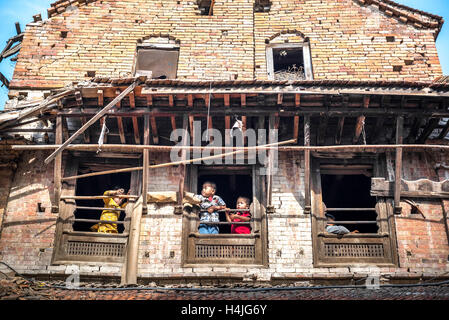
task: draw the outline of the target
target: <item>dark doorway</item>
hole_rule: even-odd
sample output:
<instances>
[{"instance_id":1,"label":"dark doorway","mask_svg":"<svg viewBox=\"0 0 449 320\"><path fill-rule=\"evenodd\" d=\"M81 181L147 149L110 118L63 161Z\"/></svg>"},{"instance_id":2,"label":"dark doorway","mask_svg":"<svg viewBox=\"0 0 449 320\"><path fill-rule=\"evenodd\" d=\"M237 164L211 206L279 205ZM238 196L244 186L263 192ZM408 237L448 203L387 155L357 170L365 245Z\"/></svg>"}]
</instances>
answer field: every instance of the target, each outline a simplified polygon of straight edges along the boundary
<instances>
[{"instance_id":1,"label":"dark doorway","mask_svg":"<svg viewBox=\"0 0 449 320\"><path fill-rule=\"evenodd\" d=\"M198 186L197 194L200 194L202 189L202 184L207 181L214 182L217 186L216 195L220 196L225 202L227 207L231 209L236 209L236 202L238 197L247 197L252 201L253 197L252 190L253 187L252 182L252 176L246 171L239 173L234 171L234 172L227 174L220 172L220 174L210 174L210 171L206 174L202 174L199 171ZM219 233L231 233L231 225L219 225ZM226 216L224 212L220 212L220 222L226 222Z\"/></svg>"},{"instance_id":2,"label":"dark doorway","mask_svg":"<svg viewBox=\"0 0 449 320\"><path fill-rule=\"evenodd\" d=\"M131 173L128 172L124 173L120 173L90 177L78 179L76 189L76 196L99 196L103 195L105 191L114 189L114 187L118 186L125 189L125 193L130 189L130 183ZM100 219L101 214L101 210L76 209L75 214L75 218L80 219ZM90 207L96 207L101 208L105 205L103 200L99 199L97 200L77 200L76 202L77 206ZM73 227L74 231L84 231L91 232L90 228L96 223L86 222L74 222ZM124 229L123 224L118 224L117 227L119 233L123 233ZM125 216L125 212L121 212L119 221L123 221Z\"/></svg>"},{"instance_id":3,"label":"dark doorway","mask_svg":"<svg viewBox=\"0 0 449 320\"><path fill-rule=\"evenodd\" d=\"M322 174L321 177L323 201L327 208L375 208L376 204L376 198L370 195L371 182L371 178L364 175L342 175ZM339 211L337 212L331 212L338 225L338 221L376 221L378 214L374 211ZM361 233L377 233L378 229L377 224L345 224L344 226L351 231L357 230Z\"/></svg>"}]
</instances>

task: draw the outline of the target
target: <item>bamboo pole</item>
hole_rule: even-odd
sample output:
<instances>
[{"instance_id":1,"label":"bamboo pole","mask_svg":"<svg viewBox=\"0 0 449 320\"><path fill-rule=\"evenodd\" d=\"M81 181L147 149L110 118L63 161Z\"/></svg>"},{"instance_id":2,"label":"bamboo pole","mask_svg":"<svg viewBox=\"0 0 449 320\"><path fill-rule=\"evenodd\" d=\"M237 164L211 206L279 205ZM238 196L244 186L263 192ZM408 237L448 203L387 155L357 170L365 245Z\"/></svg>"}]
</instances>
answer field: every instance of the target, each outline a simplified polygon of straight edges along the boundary
<instances>
[{"instance_id":1,"label":"bamboo pole","mask_svg":"<svg viewBox=\"0 0 449 320\"><path fill-rule=\"evenodd\" d=\"M131 195L116 195L114 196L61 196L61 200L72 200L70 199L77 200L90 200L107 199L112 197L115 198L135 199L139 198L137 197L139 196Z\"/></svg>"},{"instance_id":2,"label":"bamboo pole","mask_svg":"<svg viewBox=\"0 0 449 320\"><path fill-rule=\"evenodd\" d=\"M216 159L221 158L227 156L238 154L244 152L244 150L240 150L235 152L225 153L221 154L207 157L197 158L189 160L173 162L154 165L149 166L148 168L151 169L161 168L170 166L181 165L191 163L197 161L202 161ZM67 177L63 178L62 181L74 180L75 179L90 177L94 176L110 174L143 170L143 166L139 166L141 167L136 167L119 169L97 172L75 176ZM286 141L264 145L260 147L265 147L294 143L296 141L293 139ZM249 147L256 151L259 147Z\"/></svg>"},{"instance_id":3,"label":"bamboo pole","mask_svg":"<svg viewBox=\"0 0 449 320\"><path fill-rule=\"evenodd\" d=\"M277 147L278 151L304 151L308 150L314 152L360 150L366 152L370 150L374 151L383 149L390 150L394 150L399 148L413 150L436 149L440 151L449 151L449 145L434 145L412 144L407 145L403 144L394 144L390 145L345 145L323 146L295 146ZM269 150L274 148L268 146L248 147L222 147L174 146L139 145L138 145L109 144L111 145L103 145L101 149L105 152L141 152L147 149L160 152L170 152L174 148L191 151L196 150L216 150L221 149L221 151L249 151L258 148L258 150ZM35 151L56 149L61 145L11 145L12 150L21 151ZM98 144L77 144L75 145L70 145L64 150L77 151L98 151Z\"/></svg>"}]
</instances>

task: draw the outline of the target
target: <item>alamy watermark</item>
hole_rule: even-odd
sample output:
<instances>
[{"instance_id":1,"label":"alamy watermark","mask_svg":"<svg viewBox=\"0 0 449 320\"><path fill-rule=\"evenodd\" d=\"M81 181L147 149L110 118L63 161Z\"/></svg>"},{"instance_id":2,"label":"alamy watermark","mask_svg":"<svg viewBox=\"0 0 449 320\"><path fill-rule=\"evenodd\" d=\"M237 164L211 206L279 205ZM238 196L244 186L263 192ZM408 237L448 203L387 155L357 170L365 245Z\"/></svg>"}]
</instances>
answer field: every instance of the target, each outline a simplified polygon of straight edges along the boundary
<instances>
[{"instance_id":1,"label":"alamy watermark","mask_svg":"<svg viewBox=\"0 0 449 320\"><path fill-rule=\"evenodd\" d=\"M177 129L172 131L170 140L176 143L173 147L170 154L170 160L173 162L188 161L193 164L216 165L252 165L261 164L259 174L264 175L271 175L276 174L278 167L278 129L257 129L259 130L249 129L243 130L236 125L231 129L226 129L223 136L220 130L211 128L201 132L201 121L194 121L192 130L194 134L192 138L188 130L182 129ZM184 153L182 147L193 147L191 153L189 148ZM209 143L202 149L202 142ZM222 146L235 149L222 149ZM271 161L267 160L271 157Z\"/></svg>"}]
</instances>

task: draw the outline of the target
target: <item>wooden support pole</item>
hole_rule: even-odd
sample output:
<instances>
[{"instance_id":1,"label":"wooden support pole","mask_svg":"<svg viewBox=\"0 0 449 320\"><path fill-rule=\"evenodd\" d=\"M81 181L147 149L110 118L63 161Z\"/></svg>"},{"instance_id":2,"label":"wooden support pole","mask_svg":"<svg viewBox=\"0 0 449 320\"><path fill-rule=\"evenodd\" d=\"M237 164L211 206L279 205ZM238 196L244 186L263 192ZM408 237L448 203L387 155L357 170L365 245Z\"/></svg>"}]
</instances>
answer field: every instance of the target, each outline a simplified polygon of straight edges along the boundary
<instances>
[{"instance_id":1,"label":"wooden support pole","mask_svg":"<svg viewBox=\"0 0 449 320\"><path fill-rule=\"evenodd\" d=\"M73 141L82 133L94 123L102 117L120 101L130 92L137 86L139 80L136 80L124 91L111 102L96 115L93 117L83 126L77 131L56 150L48 157L44 160L45 164L47 164L50 162L60 153Z\"/></svg>"},{"instance_id":2,"label":"wooden support pole","mask_svg":"<svg viewBox=\"0 0 449 320\"><path fill-rule=\"evenodd\" d=\"M360 138L365 122L366 117L362 115L357 118L354 137L353 142L355 144L357 144ZM370 97L368 96L364 96L363 101L363 108L366 109L369 107L370 101Z\"/></svg>"},{"instance_id":3,"label":"wooden support pole","mask_svg":"<svg viewBox=\"0 0 449 320\"><path fill-rule=\"evenodd\" d=\"M310 183L310 150L306 149L304 152L305 170L304 176L305 176L304 180L305 196L305 201L304 214L311 214L311 206ZM310 116L306 115L304 118L304 146L309 148L310 144Z\"/></svg>"},{"instance_id":4,"label":"wooden support pole","mask_svg":"<svg viewBox=\"0 0 449 320\"><path fill-rule=\"evenodd\" d=\"M151 129L153 141L154 144L159 144L158 130L157 127L156 118L154 117L150 117Z\"/></svg>"},{"instance_id":5,"label":"wooden support pole","mask_svg":"<svg viewBox=\"0 0 449 320\"><path fill-rule=\"evenodd\" d=\"M267 207L272 206L272 189L273 177L274 155L274 151L269 149L268 154L267 175ZM271 114L269 118L269 124L268 143L270 144L274 143L275 134L274 136L274 134L276 118L274 114Z\"/></svg>"},{"instance_id":6,"label":"wooden support pole","mask_svg":"<svg viewBox=\"0 0 449 320\"><path fill-rule=\"evenodd\" d=\"M101 89L97 91L98 101L98 105L99 107L103 107L104 103L104 94L103 89L102 91Z\"/></svg>"},{"instance_id":7,"label":"wooden support pole","mask_svg":"<svg viewBox=\"0 0 449 320\"><path fill-rule=\"evenodd\" d=\"M400 205L401 186L402 172L402 156L403 150L401 148L396 149L395 172L395 181L394 204L394 210L395 214L400 214L402 209ZM403 140L403 124L404 120L403 116L398 116L396 124L396 144L402 144Z\"/></svg>"},{"instance_id":8,"label":"wooden support pole","mask_svg":"<svg viewBox=\"0 0 449 320\"><path fill-rule=\"evenodd\" d=\"M341 145L341 140L343 133L345 118L346 117L339 117L336 133L335 138L335 144L339 145L340 143Z\"/></svg>"},{"instance_id":9,"label":"wooden support pole","mask_svg":"<svg viewBox=\"0 0 449 320\"><path fill-rule=\"evenodd\" d=\"M52 213L59 213L59 206L61 193L62 183L62 152L56 156L54 166L54 202L52 208ZM63 120L61 115L56 118L56 122L55 143L58 144L62 144L63 140Z\"/></svg>"},{"instance_id":10,"label":"wooden support pole","mask_svg":"<svg viewBox=\"0 0 449 320\"><path fill-rule=\"evenodd\" d=\"M126 138L125 136L123 122L122 117L116 117L117 119L117 124L120 138L120 142L123 144L126 144Z\"/></svg>"},{"instance_id":11,"label":"wooden support pole","mask_svg":"<svg viewBox=\"0 0 449 320\"><path fill-rule=\"evenodd\" d=\"M320 120L319 129L318 127L317 144L320 145L324 145L325 143L326 132L329 118L327 114L322 114Z\"/></svg>"},{"instance_id":12,"label":"wooden support pole","mask_svg":"<svg viewBox=\"0 0 449 320\"><path fill-rule=\"evenodd\" d=\"M143 152L143 161L142 184L142 189L143 205L143 209L146 214L147 212L147 199L149 172L149 149L144 149ZM143 144L146 145L150 145L150 119L149 115L145 115L144 120L144 139Z\"/></svg>"},{"instance_id":13,"label":"wooden support pole","mask_svg":"<svg viewBox=\"0 0 449 320\"><path fill-rule=\"evenodd\" d=\"M121 282L122 284L131 285L137 285L138 260L138 256L140 237L141 222L143 206L143 196L140 196L136 203L134 205L132 212L131 223L128 242L128 248L125 262L126 266L124 266L126 270Z\"/></svg>"},{"instance_id":14,"label":"wooden support pole","mask_svg":"<svg viewBox=\"0 0 449 320\"><path fill-rule=\"evenodd\" d=\"M140 135L139 131L138 118L136 117L132 117L133 128L134 134L135 143L138 144L140 144Z\"/></svg>"},{"instance_id":15,"label":"wooden support pole","mask_svg":"<svg viewBox=\"0 0 449 320\"><path fill-rule=\"evenodd\" d=\"M176 214L182 214L182 200L184 195L185 185L186 165L182 163L179 167L180 178L179 182L178 207L174 209ZM188 142L189 143L188 139L188 135L189 121L188 115L185 114L183 117L183 135L182 139L183 143L183 146L187 146ZM181 154L181 160L184 161L187 159L187 151L186 149L182 149Z\"/></svg>"}]
</instances>

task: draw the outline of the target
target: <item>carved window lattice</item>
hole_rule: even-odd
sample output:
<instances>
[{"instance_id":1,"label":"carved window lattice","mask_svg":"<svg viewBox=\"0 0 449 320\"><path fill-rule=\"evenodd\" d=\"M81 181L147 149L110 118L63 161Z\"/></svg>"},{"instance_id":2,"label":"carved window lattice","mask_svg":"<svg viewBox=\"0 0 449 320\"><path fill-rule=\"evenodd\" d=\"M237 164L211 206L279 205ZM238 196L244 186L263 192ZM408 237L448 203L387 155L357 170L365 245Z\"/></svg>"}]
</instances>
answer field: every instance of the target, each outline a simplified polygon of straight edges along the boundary
<instances>
[{"instance_id":1,"label":"carved window lattice","mask_svg":"<svg viewBox=\"0 0 449 320\"><path fill-rule=\"evenodd\" d=\"M195 258L203 258L232 259L251 259L255 258L255 245L195 245Z\"/></svg>"},{"instance_id":2,"label":"carved window lattice","mask_svg":"<svg viewBox=\"0 0 449 320\"><path fill-rule=\"evenodd\" d=\"M326 257L384 257L384 249L383 244L325 244L325 248L324 252Z\"/></svg>"},{"instance_id":3,"label":"carved window lattice","mask_svg":"<svg viewBox=\"0 0 449 320\"><path fill-rule=\"evenodd\" d=\"M95 256L118 257L123 257L124 253L125 244L109 243L86 242L76 241L67 241L66 251L67 255L90 256Z\"/></svg>"}]
</instances>

